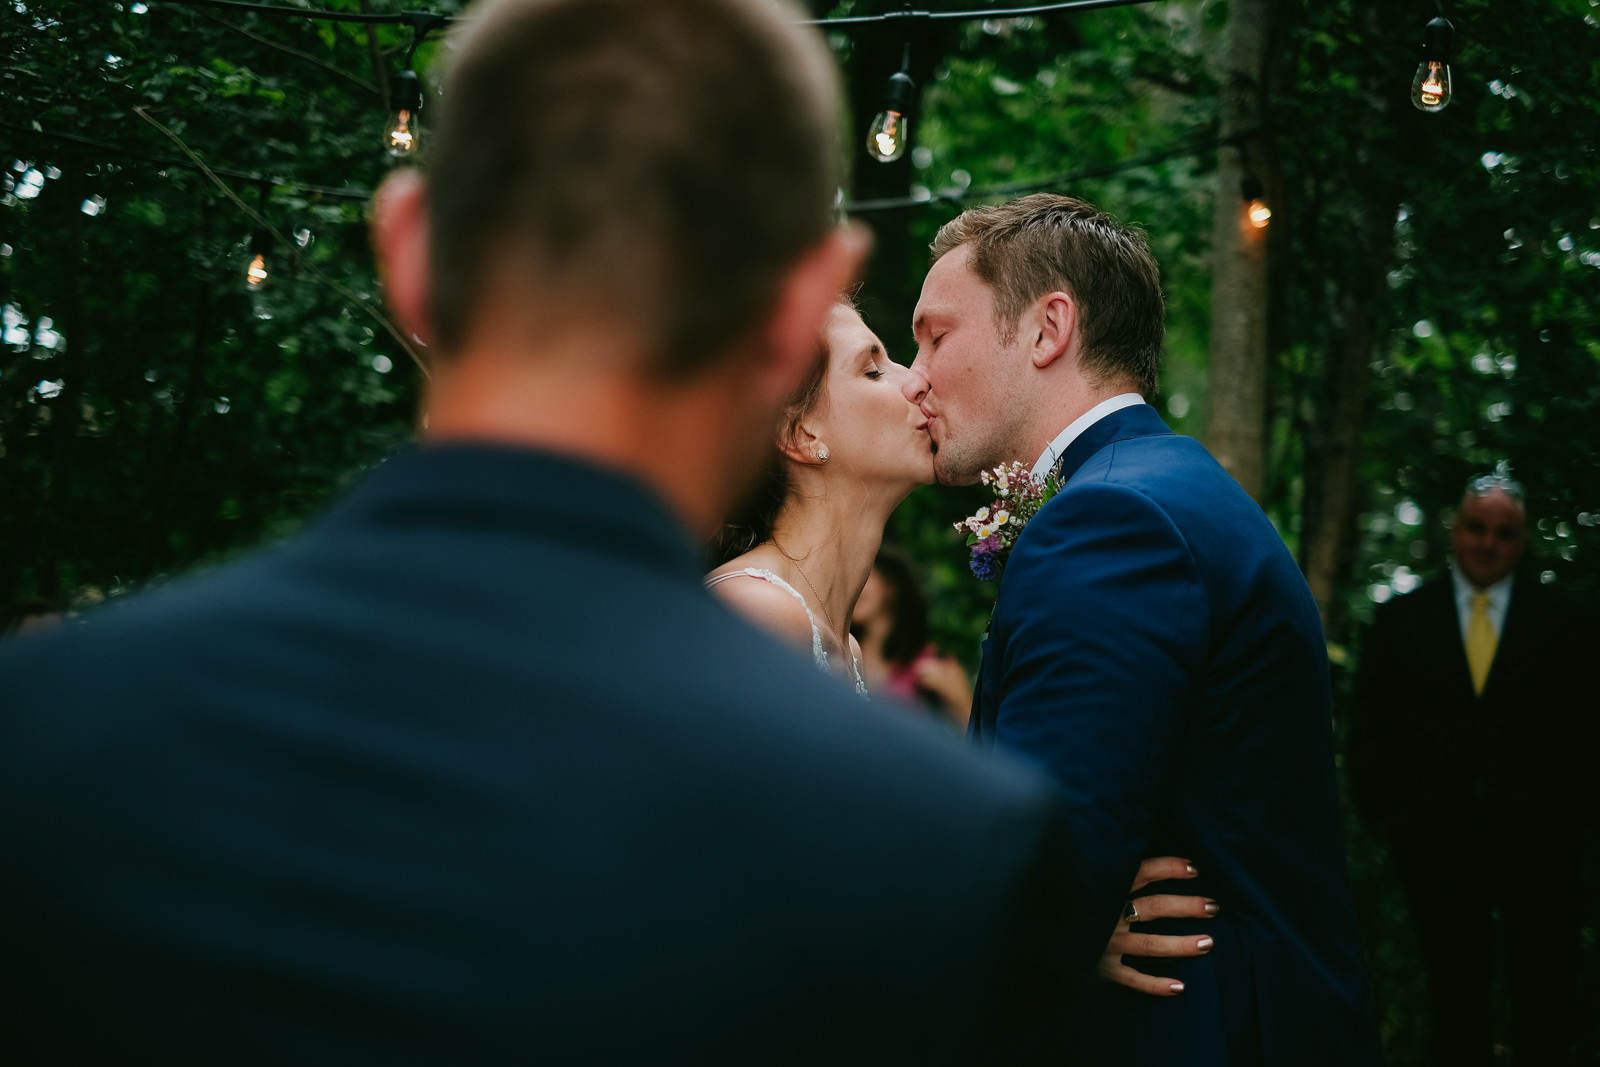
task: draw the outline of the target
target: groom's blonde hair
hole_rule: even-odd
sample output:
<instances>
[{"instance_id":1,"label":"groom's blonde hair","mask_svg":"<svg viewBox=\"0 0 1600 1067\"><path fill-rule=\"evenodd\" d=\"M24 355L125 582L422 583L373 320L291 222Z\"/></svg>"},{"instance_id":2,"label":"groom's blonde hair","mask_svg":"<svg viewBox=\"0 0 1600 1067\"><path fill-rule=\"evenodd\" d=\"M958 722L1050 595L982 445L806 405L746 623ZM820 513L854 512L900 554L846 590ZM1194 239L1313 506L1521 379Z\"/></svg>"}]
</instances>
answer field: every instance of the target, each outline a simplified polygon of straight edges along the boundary
<instances>
[{"instance_id":1,"label":"groom's blonde hair","mask_svg":"<svg viewBox=\"0 0 1600 1067\"><path fill-rule=\"evenodd\" d=\"M432 313L438 341L446 356L466 338L478 300L492 281L527 277L528 295L567 315L599 317L632 330L649 347L655 373L682 378L707 367L767 312L783 276L830 229L841 167L836 132L837 72L824 42L790 0L486 0L469 11L439 104L440 118L428 152Z\"/></svg>"},{"instance_id":2,"label":"groom's blonde hair","mask_svg":"<svg viewBox=\"0 0 1600 1067\"><path fill-rule=\"evenodd\" d=\"M997 326L1007 347L1014 341L1021 316L1037 299L1053 291L1066 291L1078 304L1084 372L1104 382L1126 378L1148 399L1155 395L1164 333L1164 314L1159 268L1142 233L1082 200L1041 192L1005 204L969 209L940 229L931 247L934 263L957 247L971 245L969 266L993 291Z\"/></svg>"}]
</instances>

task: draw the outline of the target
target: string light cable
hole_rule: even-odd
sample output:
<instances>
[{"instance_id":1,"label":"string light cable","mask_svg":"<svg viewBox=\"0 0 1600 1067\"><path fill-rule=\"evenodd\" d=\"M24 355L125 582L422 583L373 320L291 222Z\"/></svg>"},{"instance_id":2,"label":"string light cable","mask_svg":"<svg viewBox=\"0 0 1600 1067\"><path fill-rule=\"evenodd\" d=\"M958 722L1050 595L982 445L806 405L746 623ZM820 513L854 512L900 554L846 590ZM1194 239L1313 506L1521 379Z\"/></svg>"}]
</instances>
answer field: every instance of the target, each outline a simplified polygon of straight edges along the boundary
<instances>
[{"instance_id":1,"label":"string light cable","mask_svg":"<svg viewBox=\"0 0 1600 1067\"><path fill-rule=\"evenodd\" d=\"M1157 0L1066 0L1062 2L1006 8L953 11L935 11L907 8L878 14L801 20L803 24L825 27L894 23L975 21L1027 17L1063 12L1102 9L1150 3ZM370 13L296 7L285 4L252 3L245 0L148 0L149 5L166 4L177 6L200 7L354 23L419 25L426 22L435 28L461 21L459 17L433 12Z\"/></svg>"},{"instance_id":2,"label":"string light cable","mask_svg":"<svg viewBox=\"0 0 1600 1067\"><path fill-rule=\"evenodd\" d=\"M78 135L0 120L0 128L41 139L88 148L150 163L162 170L178 169L209 174L257 185L264 183L313 196L363 201L370 200L373 194L372 190L359 187L336 187L314 184L294 179L200 164L190 160L167 157Z\"/></svg>"}]
</instances>

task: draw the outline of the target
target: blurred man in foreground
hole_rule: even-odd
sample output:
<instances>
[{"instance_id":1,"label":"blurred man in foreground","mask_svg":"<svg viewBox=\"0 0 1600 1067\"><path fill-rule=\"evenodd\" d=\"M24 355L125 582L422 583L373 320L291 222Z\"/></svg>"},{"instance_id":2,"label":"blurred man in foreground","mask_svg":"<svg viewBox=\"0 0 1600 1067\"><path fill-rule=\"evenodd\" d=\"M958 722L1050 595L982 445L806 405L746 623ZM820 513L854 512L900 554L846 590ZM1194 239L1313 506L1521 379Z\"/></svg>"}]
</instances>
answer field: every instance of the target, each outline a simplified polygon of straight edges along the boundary
<instances>
[{"instance_id":1,"label":"blurred man in foreground","mask_svg":"<svg viewBox=\"0 0 1600 1067\"><path fill-rule=\"evenodd\" d=\"M865 705L704 593L696 547L754 475L778 409L813 360L823 318L865 255L860 237L831 227L837 87L824 45L790 6L750 0L500 0L473 11L448 82L429 175L393 178L380 197L376 235L393 311L436 355L423 446L389 461L290 546L106 614L77 632L24 642L0 656L8 702L0 716L0 1042L10 1063L48 1058L197 1064L1028 1062L1061 1044L1067 972L1088 975L1100 946L1062 929L1076 897L1058 849L1051 790L1029 771L979 760L900 715Z\"/></svg>"},{"instance_id":2,"label":"blurred man in foreground","mask_svg":"<svg viewBox=\"0 0 1600 1067\"><path fill-rule=\"evenodd\" d=\"M1514 1063L1524 1065L1566 1064L1577 1033L1581 859L1589 803L1581 784L1591 777L1594 704L1582 691L1595 636L1575 607L1536 576L1517 571L1528 541L1522 487L1503 472L1471 480L1450 532L1454 558L1449 574L1379 607L1365 645L1352 715L1350 762L1352 791L1369 830L1387 843L1408 896L1428 978L1434 1063L1451 1067L1488 1067L1493 1061L1491 994L1497 941L1492 914L1498 908L1512 1001Z\"/></svg>"}]
</instances>

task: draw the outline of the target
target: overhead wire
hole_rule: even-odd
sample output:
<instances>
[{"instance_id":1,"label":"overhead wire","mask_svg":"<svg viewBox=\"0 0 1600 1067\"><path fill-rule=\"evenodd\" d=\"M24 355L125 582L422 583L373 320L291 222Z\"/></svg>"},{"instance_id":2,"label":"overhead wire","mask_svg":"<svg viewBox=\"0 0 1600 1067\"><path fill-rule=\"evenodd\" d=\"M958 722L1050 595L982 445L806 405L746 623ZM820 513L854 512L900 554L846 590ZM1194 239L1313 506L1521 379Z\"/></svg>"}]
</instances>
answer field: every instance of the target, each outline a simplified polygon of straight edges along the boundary
<instances>
[{"instance_id":1,"label":"overhead wire","mask_svg":"<svg viewBox=\"0 0 1600 1067\"><path fill-rule=\"evenodd\" d=\"M948 11L906 8L871 15L828 17L800 20L804 24L822 27L894 23L994 20L1152 3L1157 0L1064 0L1060 2L1015 7ZM420 20L430 20L436 25L446 25L460 20L459 16L417 11L392 13L353 12L330 9L304 8L283 4L267 4L235 0L148 0L152 4L228 9L245 12L294 16L330 21L376 24L414 24Z\"/></svg>"},{"instance_id":2,"label":"overhead wire","mask_svg":"<svg viewBox=\"0 0 1600 1067\"><path fill-rule=\"evenodd\" d=\"M223 167L212 167L197 161L163 156L74 134L48 130L0 120L0 128L47 140L76 145L144 161L166 169L179 169L212 174L255 184L266 183L274 186L296 189L319 196L358 200L370 199L373 190L356 187L330 187L262 173L241 171Z\"/></svg>"}]
</instances>

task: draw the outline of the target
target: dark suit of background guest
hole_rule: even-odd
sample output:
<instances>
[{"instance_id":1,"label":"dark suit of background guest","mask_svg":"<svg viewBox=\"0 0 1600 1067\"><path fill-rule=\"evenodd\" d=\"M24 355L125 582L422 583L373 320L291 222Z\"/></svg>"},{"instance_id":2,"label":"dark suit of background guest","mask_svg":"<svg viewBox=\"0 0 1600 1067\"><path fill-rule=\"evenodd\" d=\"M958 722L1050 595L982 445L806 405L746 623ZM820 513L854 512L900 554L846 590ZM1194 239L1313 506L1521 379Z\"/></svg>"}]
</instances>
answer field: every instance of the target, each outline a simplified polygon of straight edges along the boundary
<instances>
[{"instance_id":1,"label":"dark suit of background guest","mask_svg":"<svg viewBox=\"0 0 1600 1067\"><path fill-rule=\"evenodd\" d=\"M1576 1036L1581 851L1593 810L1595 634L1573 605L1535 575L1517 573L1482 695L1474 694L1454 584L1448 573L1379 607L1366 638L1353 708L1349 758L1352 791L1368 827L1387 845L1406 889L1429 981L1435 1063L1445 1067L1473 1067L1492 1063L1491 1000L1497 944L1503 944L1512 1000L1515 1063L1520 1067L1568 1062L1566 1050ZM1490 910L1499 908L1503 941L1496 938Z\"/></svg>"},{"instance_id":2,"label":"dark suit of background guest","mask_svg":"<svg viewBox=\"0 0 1600 1067\"><path fill-rule=\"evenodd\" d=\"M475 445L434 445L394 458L288 547L104 614L69 632L18 641L0 655L0 1059L7 1063L133 1060L164 1064L833 1063L1022 1063L1065 1046L1052 1025L1070 1004L1063 973L1089 973L1099 946L1084 942L1075 960L1062 950L1062 917L1083 911L1063 873L1051 791L1041 777L1003 761L987 764L940 730L860 700L706 594L693 540L659 499L629 478L552 454Z\"/></svg>"},{"instance_id":3,"label":"dark suit of background guest","mask_svg":"<svg viewBox=\"0 0 1600 1067\"><path fill-rule=\"evenodd\" d=\"M1202 958L1143 960L1139 969L1184 982L1182 995L1162 998L1109 986L1124 1035L1120 1058L1094 1062L1182 1067L1365 1067L1380 1061L1338 817L1326 651L1316 608L1298 568L1261 510L1195 440L1172 435L1151 406L1139 404L1107 414L1068 445L1061 460L1062 489L1025 528L1004 571L992 631L985 643L975 714L975 736L1033 757L1056 776L1068 801L1074 847L1094 893L1096 915L1109 931L1142 855L1175 855L1194 861L1199 879L1152 885L1149 891L1205 895L1222 905L1216 919L1163 919L1151 933L1213 935L1216 948Z\"/></svg>"}]
</instances>

